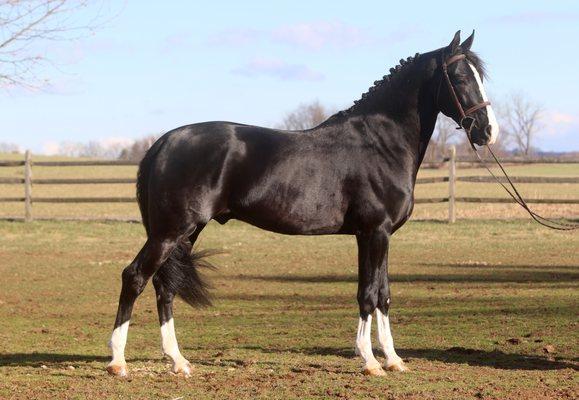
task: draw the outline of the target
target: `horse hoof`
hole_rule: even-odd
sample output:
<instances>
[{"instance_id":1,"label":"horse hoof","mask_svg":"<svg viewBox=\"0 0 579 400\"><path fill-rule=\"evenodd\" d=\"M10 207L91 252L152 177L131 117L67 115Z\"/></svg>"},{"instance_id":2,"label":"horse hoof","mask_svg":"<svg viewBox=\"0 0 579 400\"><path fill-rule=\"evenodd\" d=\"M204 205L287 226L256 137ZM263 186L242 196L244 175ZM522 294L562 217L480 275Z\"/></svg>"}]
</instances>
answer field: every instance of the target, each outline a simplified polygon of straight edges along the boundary
<instances>
[{"instance_id":1,"label":"horse hoof","mask_svg":"<svg viewBox=\"0 0 579 400\"><path fill-rule=\"evenodd\" d=\"M367 368L369 367L364 368L363 373L368 376L385 376L386 374L382 367L380 366L376 366L378 367Z\"/></svg>"},{"instance_id":2,"label":"horse hoof","mask_svg":"<svg viewBox=\"0 0 579 400\"><path fill-rule=\"evenodd\" d=\"M114 376L124 378L128 376L128 373L126 365L119 365L109 364L106 368L108 374Z\"/></svg>"},{"instance_id":3,"label":"horse hoof","mask_svg":"<svg viewBox=\"0 0 579 400\"><path fill-rule=\"evenodd\" d=\"M183 362L185 363L175 364L173 367L172 371L175 375L179 375L188 378L191 376L191 372L192 366L188 361Z\"/></svg>"},{"instance_id":4,"label":"horse hoof","mask_svg":"<svg viewBox=\"0 0 579 400\"><path fill-rule=\"evenodd\" d=\"M388 371L405 372L410 371L410 369L405 365L403 361L399 361L401 362L385 367Z\"/></svg>"}]
</instances>

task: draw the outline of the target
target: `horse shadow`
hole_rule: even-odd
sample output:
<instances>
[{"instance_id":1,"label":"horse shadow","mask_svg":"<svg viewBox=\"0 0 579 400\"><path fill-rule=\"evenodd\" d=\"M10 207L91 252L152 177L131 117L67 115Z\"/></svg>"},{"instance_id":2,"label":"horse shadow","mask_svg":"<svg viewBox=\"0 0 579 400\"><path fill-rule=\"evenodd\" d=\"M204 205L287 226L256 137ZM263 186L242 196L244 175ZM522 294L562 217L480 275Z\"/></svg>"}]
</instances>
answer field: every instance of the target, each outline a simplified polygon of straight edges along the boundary
<instances>
[{"instance_id":1,"label":"horse shadow","mask_svg":"<svg viewBox=\"0 0 579 400\"><path fill-rule=\"evenodd\" d=\"M579 358L568 359L510 353L497 350L488 351L458 347L453 347L448 349L438 349L428 348L424 349L408 348L400 348L396 351L403 359L408 360L416 359L453 364L464 364L477 367L489 367L497 369L510 370L549 370L572 369L579 372ZM264 348L256 346L249 346L243 348L270 353L292 353L309 355L330 356L349 358L356 358L353 348L315 346L306 348L294 349L286 349Z\"/></svg>"},{"instance_id":2,"label":"horse shadow","mask_svg":"<svg viewBox=\"0 0 579 400\"><path fill-rule=\"evenodd\" d=\"M543 356L527 355L512 353L508 353L498 350L487 351L460 347L454 347L447 349L431 349L401 348L396 351L405 360L417 359L452 364L464 364L477 367L488 367L506 370L552 370L571 369L579 372L579 358L567 359L560 357L551 358ZM20 366L39 367L43 365L52 365L95 362L106 363L111 359L106 356L75 354L45 353L14 353L0 355L0 367L9 367ZM285 348L281 349L275 348L265 348L261 346L240 346L240 348L268 353L279 354L288 353L325 356L334 356L346 358L356 358L353 348L316 346L304 348ZM191 361L197 363L214 365L213 361L199 359ZM128 361L149 361L149 359L141 358Z\"/></svg>"},{"instance_id":3,"label":"horse shadow","mask_svg":"<svg viewBox=\"0 0 579 400\"><path fill-rule=\"evenodd\" d=\"M0 367L20 366L37 367L44 365L48 366L52 365L96 362L103 363L107 363L110 361L110 357L106 356L79 354L69 354L41 352L35 352L31 353L20 353L0 354ZM148 359L132 359L129 361L145 361Z\"/></svg>"},{"instance_id":4,"label":"horse shadow","mask_svg":"<svg viewBox=\"0 0 579 400\"><path fill-rule=\"evenodd\" d=\"M579 266L562 265L552 266L511 265L483 266L464 264L420 263L427 269L422 273L404 273L394 272L389 275L391 282L414 283L431 283L435 282L450 283L458 282L486 284L493 283L557 283L558 285L568 283L575 286L579 279ZM358 283L358 274L343 274L293 275L289 274L271 275L243 274L227 277L231 280L258 281L286 283ZM437 273L428 271L428 268L451 268L458 271L455 273ZM492 274L477 272L483 269L492 270Z\"/></svg>"}]
</instances>

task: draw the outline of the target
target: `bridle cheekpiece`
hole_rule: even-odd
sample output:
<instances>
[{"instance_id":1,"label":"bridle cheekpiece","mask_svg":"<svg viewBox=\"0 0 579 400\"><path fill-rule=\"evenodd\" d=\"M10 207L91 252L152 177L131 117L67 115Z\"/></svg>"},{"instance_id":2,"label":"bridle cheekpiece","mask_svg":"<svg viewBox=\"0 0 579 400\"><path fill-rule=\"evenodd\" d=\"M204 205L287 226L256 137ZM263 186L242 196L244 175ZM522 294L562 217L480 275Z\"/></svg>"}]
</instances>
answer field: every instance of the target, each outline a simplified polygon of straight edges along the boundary
<instances>
[{"instance_id":1,"label":"bridle cheekpiece","mask_svg":"<svg viewBox=\"0 0 579 400\"><path fill-rule=\"evenodd\" d=\"M442 62L441 68L442 70L442 75L447 83L447 87L455 104L460 117L459 121L460 128L464 129L470 140L470 132L476 124L476 120L472 117L470 115L476 111L485 107L491 104L489 101L484 101L473 106L465 110L464 109L458 97L448 74L448 66L467 57L463 54L459 54L450 57L450 58ZM437 105L440 92L440 87L442 83L442 77L437 92Z\"/></svg>"}]
</instances>

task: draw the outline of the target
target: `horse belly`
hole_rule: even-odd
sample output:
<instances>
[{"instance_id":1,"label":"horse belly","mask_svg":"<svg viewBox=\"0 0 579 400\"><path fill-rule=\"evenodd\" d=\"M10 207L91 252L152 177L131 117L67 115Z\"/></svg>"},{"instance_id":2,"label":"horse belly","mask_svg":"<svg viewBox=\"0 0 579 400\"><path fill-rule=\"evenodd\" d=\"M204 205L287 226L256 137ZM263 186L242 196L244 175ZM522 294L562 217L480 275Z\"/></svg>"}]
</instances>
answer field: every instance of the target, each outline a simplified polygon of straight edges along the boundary
<instances>
[{"instance_id":1,"label":"horse belly","mask_svg":"<svg viewBox=\"0 0 579 400\"><path fill-rule=\"evenodd\" d=\"M257 188L246 193L241 200L231 209L236 218L261 228L279 233L312 235L338 233L341 229L344 223L345 208L343 198L339 191L332 191L312 184L300 185L292 184L288 185L274 185L268 188Z\"/></svg>"}]
</instances>

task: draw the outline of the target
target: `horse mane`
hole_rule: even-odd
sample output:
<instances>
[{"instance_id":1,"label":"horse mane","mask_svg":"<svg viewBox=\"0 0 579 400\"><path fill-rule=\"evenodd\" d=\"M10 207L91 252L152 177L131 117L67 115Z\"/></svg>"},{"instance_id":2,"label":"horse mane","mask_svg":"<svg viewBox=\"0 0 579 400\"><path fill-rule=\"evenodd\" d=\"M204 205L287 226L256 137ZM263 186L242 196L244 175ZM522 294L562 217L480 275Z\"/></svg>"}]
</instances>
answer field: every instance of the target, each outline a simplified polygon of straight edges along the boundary
<instances>
[{"instance_id":1,"label":"horse mane","mask_svg":"<svg viewBox=\"0 0 579 400\"><path fill-rule=\"evenodd\" d=\"M409 66L413 64L420 54L416 53L414 57L408 57L405 59L400 59L399 64L389 69L389 74L383 76L382 79L374 81L374 84L365 92L361 95L360 99L354 101L354 104L346 110L339 111L336 115L345 115L355 110L360 106L379 92L381 92L390 86L402 72L407 70Z\"/></svg>"},{"instance_id":2,"label":"horse mane","mask_svg":"<svg viewBox=\"0 0 579 400\"><path fill-rule=\"evenodd\" d=\"M401 74L402 72L406 71L413 65L420 55L420 53L416 53L413 57L408 57L405 59L400 59L399 64L389 69L389 74L383 76L382 79L374 81L374 84L367 91L362 94L360 98L354 101L354 104L347 109L338 112L327 119L329 120L339 116L345 116L361 108L366 103L374 99L376 94L380 93L381 94L394 83ZM483 79L487 79L488 77L485 64L478 54L472 51L468 50L464 52L459 47L458 51L464 53L466 58L477 70ZM443 49L439 49L438 51L443 51Z\"/></svg>"},{"instance_id":3,"label":"horse mane","mask_svg":"<svg viewBox=\"0 0 579 400\"><path fill-rule=\"evenodd\" d=\"M477 70L479 74L483 79L487 79L488 77L486 66L485 62L482 60L478 54L472 51L469 50L465 52L464 53L467 59Z\"/></svg>"}]
</instances>

